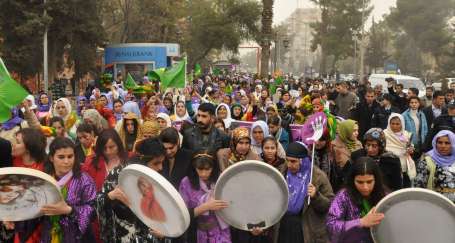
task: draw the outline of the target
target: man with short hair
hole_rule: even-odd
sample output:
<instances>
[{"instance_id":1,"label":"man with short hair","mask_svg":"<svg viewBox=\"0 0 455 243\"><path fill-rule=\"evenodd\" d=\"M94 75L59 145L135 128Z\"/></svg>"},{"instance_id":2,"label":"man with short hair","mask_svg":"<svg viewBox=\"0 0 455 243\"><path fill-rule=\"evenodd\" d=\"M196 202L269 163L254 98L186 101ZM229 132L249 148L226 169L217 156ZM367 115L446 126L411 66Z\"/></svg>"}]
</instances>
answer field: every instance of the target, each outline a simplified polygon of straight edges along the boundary
<instances>
[{"instance_id":1,"label":"man with short hair","mask_svg":"<svg viewBox=\"0 0 455 243\"><path fill-rule=\"evenodd\" d=\"M408 89L408 93L407 98L408 99L412 97L418 97L419 95L419 90L416 88L412 87Z\"/></svg>"},{"instance_id":2,"label":"man with short hair","mask_svg":"<svg viewBox=\"0 0 455 243\"><path fill-rule=\"evenodd\" d=\"M442 114L444 105L445 105L445 97L442 91L435 91L433 95L432 105L425 108L421 111L426 115L427 124L429 128L432 127L434 120L440 116Z\"/></svg>"},{"instance_id":3,"label":"man with short hair","mask_svg":"<svg viewBox=\"0 0 455 243\"><path fill-rule=\"evenodd\" d=\"M432 86L428 86L426 87L426 91L425 95L422 100L423 107L426 107L431 106L433 97L434 89Z\"/></svg>"},{"instance_id":4,"label":"man with short hair","mask_svg":"<svg viewBox=\"0 0 455 243\"><path fill-rule=\"evenodd\" d=\"M337 88L338 95L335 100L335 103L338 109L337 115L342 117L345 118L349 118L351 115L351 111L355 106L357 102L358 99L356 95L348 90L348 86L347 82L341 82L339 86L338 84Z\"/></svg>"},{"instance_id":5,"label":"man with short hair","mask_svg":"<svg viewBox=\"0 0 455 243\"><path fill-rule=\"evenodd\" d=\"M424 147L423 152L427 152L432 149L432 141L434 136L440 131L444 130L448 130L454 132L455 132L455 102L452 102L447 105L447 112L445 112L441 115L436 118L433 122L433 125L431 129L426 138ZM436 91L435 94L436 96Z\"/></svg>"},{"instance_id":6,"label":"man with short hair","mask_svg":"<svg viewBox=\"0 0 455 243\"><path fill-rule=\"evenodd\" d=\"M376 98L376 99L379 103L379 100L382 100L383 92L383 86L380 84L378 84L374 86L374 91Z\"/></svg>"},{"instance_id":7,"label":"man with short hair","mask_svg":"<svg viewBox=\"0 0 455 243\"><path fill-rule=\"evenodd\" d=\"M216 153L219 149L223 148L224 134L218 129L214 126L215 116L215 106L210 103L203 103L198 107L197 118L197 123L190 128L183 131L183 136L182 147L189 150L194 153L195 152L204 149L208 150L213 153Z\"/></svg>"},{"instance_id":8,"label":"man with short hair","mask_svg":"<svg viewBox=\"0 0 455 243\"><path fill-rule=\"evenodd\" d=\"M184 148L180 148L180 140L178 131L175 128L171 127L165 129L160 133L159 137L165 149L166 153L166 158L163 164L163 169L161 173L176 189L178 189L181 181L185 176L187 176L191 166L190 160L191 156L191 152Z\"/></svg>"},{"instance_id":9,"label":"man with short hair","mask_svg":"<svg viewBox=\"0 0 455 243\"><path fill-rule=\"evenodd\" d=\"M397 81L392 78L385 79L388 83L388 91L389 93L392 97L393 101L392 103L401 111L400 113L406 110L408 105L407 102L407 97L403 90L404 87L403 84L398 84L395 82Z\"/></svg>"},{"instance_id":10,"label":"man with short hair","mask_svg":"<svg viewBox=\"0 0 455 243\"><path fill-rule=\"evenodd\" d=\"M373 127L373 115L378 112L379 109L381 109L380 104L376 101L375 92L372 88L368 88L365 93L364 99L358 103L356 107L352 112L352 119L357 121L359 126L359 136L362 137L369 128Z\"/></svg>"},{"instance_id":11,"label":"man with short hair","mask_svg":"<svg viewBox=\"0 0 455 243\"><path fill-rule=\"evenodd\" d=\"M454 97L455 91L451 89L449 89L448 91L447 89L445 96L446 100L446 104L452 103L454 101Z\"/></svg>"},{"instance_id":12,"label":"man with short hair","mask_svg":"<svg viewBox=\"0 0 455 243\"><path fill-rule=\"evenodd\" d=\"M400 113L399 109L392 104L393 99L391 95L389 94L385 94L382 101L381 106L380 108L376 109L373 115L372 120L372 124L371 122L372 127L378 127L382 129L386 129L388 124L387 125L389 116L390 117L391 113Z\"/></svg>"}]
</instances>

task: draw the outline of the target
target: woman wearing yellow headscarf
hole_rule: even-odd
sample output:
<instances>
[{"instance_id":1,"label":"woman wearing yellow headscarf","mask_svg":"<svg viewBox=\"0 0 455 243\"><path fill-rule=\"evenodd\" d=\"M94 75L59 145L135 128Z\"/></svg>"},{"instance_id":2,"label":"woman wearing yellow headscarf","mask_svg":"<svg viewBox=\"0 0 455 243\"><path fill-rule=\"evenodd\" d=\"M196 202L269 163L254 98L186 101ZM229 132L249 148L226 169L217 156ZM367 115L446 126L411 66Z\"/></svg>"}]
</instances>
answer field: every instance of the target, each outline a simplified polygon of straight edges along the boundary
<instances>
[{"instance_id":1,"label":"woman wearing yellow headscarf","mask_svg":"<svg viewBox=\"0 0 455 243\"><path fill-rule=\"evenodd\" d=\"M357 150L362 148L361 142L357 139L358 133L359 128L357 122L353 120L346 120L337 124L337 128L338 132L336 139L332 143L332 149L334 156L335 160L335 164L332 168L331 177L331 182L335 193L339 189L340 189L349 170L349 162L351 158L351 153Z\"/></svg>"}]
</instances>

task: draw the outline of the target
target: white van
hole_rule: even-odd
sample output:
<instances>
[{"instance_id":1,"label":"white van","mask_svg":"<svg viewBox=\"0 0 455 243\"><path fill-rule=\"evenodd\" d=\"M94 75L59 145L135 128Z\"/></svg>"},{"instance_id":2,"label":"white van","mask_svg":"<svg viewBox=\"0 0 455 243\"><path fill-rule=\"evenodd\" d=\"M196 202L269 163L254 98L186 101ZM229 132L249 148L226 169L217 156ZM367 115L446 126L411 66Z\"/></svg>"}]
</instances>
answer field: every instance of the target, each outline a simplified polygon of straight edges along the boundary
<instances>
[{"instance_id":1,"label":"white van","mask_svg":"<svg viewBox=\"0 0 455 243\"><path fill-rule=\"evenodd\" d=\"M387 74L372 74L369 78L370 83L373 88L378 84L382 85L383 89L383 93L388 93L388 84L386 81L387 78L392 78L396 80L398 84L402 84L403 86L404 92L407 93L407 90L412 87L417 88L419 91L419 95L420 97L425 95L425 86L423 82L418 78L410 76L403 75Z\"/></svg>"}]
</instances>

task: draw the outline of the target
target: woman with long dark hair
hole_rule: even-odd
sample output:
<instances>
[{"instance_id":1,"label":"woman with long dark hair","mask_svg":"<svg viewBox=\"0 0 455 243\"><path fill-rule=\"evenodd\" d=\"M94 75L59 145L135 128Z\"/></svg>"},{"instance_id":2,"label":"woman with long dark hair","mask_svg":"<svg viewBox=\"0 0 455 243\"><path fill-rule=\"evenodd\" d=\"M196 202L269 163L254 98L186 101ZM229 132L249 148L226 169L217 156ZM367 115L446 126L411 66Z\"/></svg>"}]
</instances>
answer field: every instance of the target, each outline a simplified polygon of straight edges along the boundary
<instances>
[{"instance_id":1,"label":"woman with long dark hair","mask_svg":"<svg viewBox=\"0 0 455 243\"><path fill-rule=\"evenodd\" d=\"M128 154L124 147L119 135L114 129L108 129L101 132L97 139L95 149L94 155L87 158L82 168L83 171L88 173L94 180L96 185L97 191L100 191L103 184L106 178L108 173L114 168L121 164L125 164L128 157Z\"/></svg>"},{"instance_id":2,"label":"woman with long dark hair","mask_svg":"<svg viewBox=\"0 0 455 243\"><path fill-rule=\"evenodd\" d=\"M384 215L380 213L376 213L375 205L385 196L385 192L380 169L376 162L371 157L362 157L353 163L347 181L346 187L337 194L330 207L327 217L327 226L330 236L332 242L344 243L345 242L373 242L370 233L370 228L381 223Z\"/></svg>"},{"instance_id":3,"label":"woman with long dark hair","mask_svg":"<svg viewBox=\"0 0 455 243\"><path fill-rule=\"evenodd\" d=\"M90 226L91 219L95 212L94 206L96 195L96 188L94 182L90 176L85 173L81 172L80 164L75 160L75 145L69 138L61 137L56 137L50 146L48 160L45 165L45 171L56 179L61 189L63 200L55 204L43 206L42 212L47 216L43 218L42 229L41 242L93 242L95 238L92 230Z\"/></svg>"},{"instance_id":4,"label":"woman with long dark hair","mask_svg":"<svg viewBox=\"0 0 455 243\"><path fill-rule=\"evenodd\" d=\"M12 145L12 149L13 167L22 167L44 171L44 164L46 157L45 151L46 145L46 139L40 130L29 128L20 129L16 134L16 138ZM41 236L41 225L39 220L33 221L26 221L16 222L12 224L9 222L4 222L6 229L14 229L14 231L5 231L4 227L0 231L2 236L0 240L4 240L13 239L14 242L29 242L33 243L38 242Z\"/></svg>"},{"instance_id":5,"label":"woman with long dark hair","mask_svg":"<svg viewBox=\"0 0 455 243\"><path fill-rule=\"evenodd\" d=\"M197 220L197 237L194 237L194 232L190 231L189 236L193 239L189 239L189 242L196 242L200 243L211 242L220 242L227 243L231 242L229 225L228 225L214 214L214 212L228 207L227 202L213 199L213 193L214 187L220 173L219 167L215 157L206 151L200 151L195 154L192 159L192 167L188 176L183 179L180 185L179 191L183 198L188 208L194 212L194 216Z\"/></svg>"},{"instance_id":6,"label":"woman with long dark hair","mask_svg":"<svg viewBox=\"0 0 455 243\"><path fill-rule=\"evenodd\" d=\"M139 142L136 146L136 156L125 163L119 165L110 171L104 183L100 192L97 196L97 210L100 221L101 236L104 242L120 243L127 242L137 242L150 243L161 242L168 243L171 241L165 237L159 232L149 228L138 219L128 206L129 201L124 192L118 186L119 173L129 164L134 163L146 166L158 172L162 170L166 152L163 145L158 138L149 138Z\"/></svg>"},{"instance_id":7,"label":"woman with long dark hair","mask_svg":"<svg viewBox=\"0 0 455 243\"><path fill-rule=\"evenodd\" d=\"M13 160L13 167L24 167L38 170L43 171L44 167L44 163L46 156L45 152L46 144L46 139L40 130L29 128L24 128L16 133L16 140L13 144L12 152Z\"/></svg>"}]
</instances>

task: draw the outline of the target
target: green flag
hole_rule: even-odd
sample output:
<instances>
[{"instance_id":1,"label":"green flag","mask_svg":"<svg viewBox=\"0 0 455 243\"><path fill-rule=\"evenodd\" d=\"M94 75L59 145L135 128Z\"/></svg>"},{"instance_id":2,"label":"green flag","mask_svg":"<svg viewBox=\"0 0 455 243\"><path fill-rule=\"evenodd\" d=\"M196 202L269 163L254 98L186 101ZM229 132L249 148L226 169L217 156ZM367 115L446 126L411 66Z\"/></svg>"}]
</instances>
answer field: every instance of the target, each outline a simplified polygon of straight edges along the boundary
<instances>
[{"instance_id":1,"label":"green flag","mask_svg":"<svg viewBox=\"0 0 455 243\"><path fill-rule=\"evenodd\" d=\"M152 71L148 72L148 74L147 75L150 81L157 80L162 80L163 75L166 70L166 68L160 68L156 69Z\"/></svg>"},{"instance_id":2,"label":"green flag","mask_svg":"<svg viewBox=\"0 0 455 243\"><path fill-rule=\"evenodd\" d=\"M8 71L1 58L0 59L0 122L4 122L11 118L11 108L15 107L21 103L25 99L28 94L26 90L22 86L12 79Z\"/></svg>"},{"instance_id":3,"label":"green flag","mask_svg":"<svg viewBox=\"0 0 455 243\"><path fill-rule=\"evenodd\" d=\"M194 72L194 76L197 78L201 76L202 74L202 70L200 64L195 64Z\"/></svg>"},{"instance_id":4,"label":"green flag","mask_svg":"<svg viewBox=\"0 0 455 243\"><path fill-rule=\"evenodd\" d=\"M137 83L134 80L130 73L128 73L126 81L124 85L125 89L130 90L132 90L138 87Z\"/></svg>"},{"instance_id":5,"label":"green flag","mask_svg":"<svg viewBox=\"0 0 455 243\"><path fill-rule=\"evenodd\" d=\"M216 67L215 69L214 67L213 74L218 76L219 74L220 76L221 70L220 69Z\"/></svg>"},{"instance_id":6,"label":"green flag","mask_svg":"<svg viewBox=\"0 0 455 243\"><path fill-rule=\"evenodd\" d=\"M280 76L279 76L275 78L275 82L278 86L279 85L283 84L283 78Z\"/></svg>"},{"instance_id":7,"label":"green flag","mask_svg":"<svg viewBox=\"0 0 455 243\"><path fill-rule=\"evenodd\" d=\"M283 84L283 78L280 76L276 77L275 76L274 82L271 83L269 87L269 91L273 96L276 92L277 86Z\"/></svg>"},{"instance_id":8,"label":"green flag","mask_svg":"<svg viewBox=\"0 0 455 243\"><path fill-rule=\"evenodd\" d=\"M162 74L161 80L161 84L162 90L164 90L171 87L176 88L183 88L185 87L186 79L186 69L187 59L185 56L184 59L173 66Z\"/></svg>"}]
</instances>

